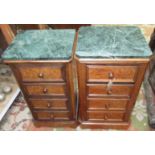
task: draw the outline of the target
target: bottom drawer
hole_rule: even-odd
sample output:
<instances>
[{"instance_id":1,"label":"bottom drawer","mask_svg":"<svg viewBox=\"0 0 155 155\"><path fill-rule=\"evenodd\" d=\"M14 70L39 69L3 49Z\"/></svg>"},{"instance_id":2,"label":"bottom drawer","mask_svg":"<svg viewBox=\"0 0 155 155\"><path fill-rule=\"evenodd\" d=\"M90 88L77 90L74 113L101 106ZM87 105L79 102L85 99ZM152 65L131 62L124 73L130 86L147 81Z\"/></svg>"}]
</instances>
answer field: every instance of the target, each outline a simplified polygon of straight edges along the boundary
<instances>
[{"instance_id":1,"label":"bottom drawer","mask_svg":"<svg viewBox=\"0 0 155 155\"><path fill-rule=\"evenodd\" d=\"M110 112L104 112L100 111L102 112L97 111L97 112L88 111L87 114L88 121L89 120L93 120L94 121L95 120L100 121L98 120L105 121L123 121L124 120L125 112L120 112L116 111Z\"/></svg>"},{"instance_id":2,"label":"bottom drawer","mask_svg":"<svg viewBox=\"0 0 155 155\"><path fill-rule=\"evenodd\" d=\"M52 120L50 121L59 120L69 120L69 112L53 112L42 111L38 112L34 112L34 113L38 120Z\"/></svg>"}]
</instances>

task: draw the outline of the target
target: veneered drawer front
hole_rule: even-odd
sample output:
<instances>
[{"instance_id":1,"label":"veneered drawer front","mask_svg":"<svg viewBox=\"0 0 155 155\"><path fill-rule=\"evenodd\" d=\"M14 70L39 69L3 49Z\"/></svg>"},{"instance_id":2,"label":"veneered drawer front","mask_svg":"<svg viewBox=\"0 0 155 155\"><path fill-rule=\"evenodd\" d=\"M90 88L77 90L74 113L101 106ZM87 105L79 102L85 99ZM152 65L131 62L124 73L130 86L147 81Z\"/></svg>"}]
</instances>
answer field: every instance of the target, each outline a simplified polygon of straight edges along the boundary
<instances>
[{"instance_id":1,"label":"veneered drawer front","mask_svg":"<svg viewBox=\"0 0 155 155\"><path fill-rule=\"evenodd\" d=\"M37 119L40 120L48 120L52 121L57 120L69 120L69 113L67 112L54 112L44 111L36 112L35 110L34 114L35 114Z\"/></svg>"},{"instance_id":2,"label":"veneered drawer front","mask_svg":"<svg viewBox=\"0 0 155 155\"><path fill-rule=\"evenodd\" d=\"M138 68L137 66L114 66L98 65L87 65L87 81L90 82L106 82L110 80L108 79L112 79L114 83L115 82L135 82L137 72Z\"/></svg>"},{"instance_id":3,"label":"veneered drawer front","mask_svg":"<svg viewBox=\"0 0 155 155\"><path fill-rule=\"evenodd\" d=\"M20 73L22 80L22 81L29 82L34 82L32 81L36 82L51 81L65 81L65 67L61 65L51 64L25 64L27 65L20 64L22 65L18 65L17 68Z\"/></svg>"},{"instance_id":4,"label":"veneered drawer front","mask_svg":"<svg viewBox=\"0 0 155 155\"><path fill-rule=\"evenodd\" d=\"M67 104L68 100L66 99L29 99L29 101L33 109L39 109L54 110L67 110Z\"/></svg>"},{"instance_id":5,"label":"veneered drawer front","mask_svg":"<svg viewBox=\"0 0 155 155\"><path fill-rule=\"evenodd\" d=\"M129 84L131 85L127 84L129 85L114 84L111 86L111 90L109 92L108 87L108 85L106 84L87 84L87 92L88 96L117 96L126 97L130 97L131 91L133 89L133 85Z\"/></svg>"},{"instance_id":6,"label":"veneered drawer front","mask_svg":"<svg viewBox=\"0 0 155 155\"><path fill-rule=\"evenodd\" d=\"M47 84L40 83L38 84L28 84L24 85L24 88L28 96L39 96L37 95L46 96L66 96L66 84L57 84L59 83Z\"/></svg>"},{"instance_id":7,"label":"veneered drawer front","mask_svg":"<svg viewBox=\"0 0 155 155\"><path fill-rule=\"evenodd\" d=\"M110 112L101 112L103 111L99 112L100 111L94 112L95 111L91 112L93 111L89 111L88 110L87 115L88 120L95 121L93 120L100 121L98 120L103 121L123 121L124 120L125 112L120 112L116 111Z\"/></svg>"},{"instance_id":8,"label":"veneered drawer front","mask_svg":"<svg viewBox=\"0 0 155 155\"><path fill-rule=\"evenodd\" d=\"M95 98L90 98L88 99L87 100L87 109L90 110L126 110L126 106L128 102L128 100L126 99L109 99L97 98L93 99Z\"/></svg>"}]
</instances>

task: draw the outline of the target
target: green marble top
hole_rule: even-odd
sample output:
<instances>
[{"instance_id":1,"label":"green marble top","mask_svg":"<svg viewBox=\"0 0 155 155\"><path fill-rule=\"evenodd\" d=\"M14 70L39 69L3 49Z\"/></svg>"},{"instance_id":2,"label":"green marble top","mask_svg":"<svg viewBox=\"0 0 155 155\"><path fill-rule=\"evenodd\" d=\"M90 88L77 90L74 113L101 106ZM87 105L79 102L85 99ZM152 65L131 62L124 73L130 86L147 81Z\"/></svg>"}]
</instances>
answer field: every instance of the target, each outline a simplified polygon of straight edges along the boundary
<instances>
[{"instance_id":1,"label":"green marble top","mask_svg":"<svg viewBox=\"0 0 155 155\"><path fill-rule=\"evenodd\" d=\"M146 41L139 28L134 26L109 26L97 27L93 26L91 27L81 27L79 31L77 48L76 51L76 55L81 58L138 58L149 57L152 53L149 47L148 46Z\"/></svg>"},{"instance_id":2,"label":"green marble top","mask_svg":"<svg viewBox=\"0 0 155 155\"><path fill-rule=\"evenodd\" d=\"M16 36L12 43L4 52L2 56L2 59L13 60L39 60L43 59L44 60L50 59L54 60L57 59L65 60L71 58L72 53L73 41L74 43L75 30L28 30L20 33Z\"/></svg>"}]
</instances>

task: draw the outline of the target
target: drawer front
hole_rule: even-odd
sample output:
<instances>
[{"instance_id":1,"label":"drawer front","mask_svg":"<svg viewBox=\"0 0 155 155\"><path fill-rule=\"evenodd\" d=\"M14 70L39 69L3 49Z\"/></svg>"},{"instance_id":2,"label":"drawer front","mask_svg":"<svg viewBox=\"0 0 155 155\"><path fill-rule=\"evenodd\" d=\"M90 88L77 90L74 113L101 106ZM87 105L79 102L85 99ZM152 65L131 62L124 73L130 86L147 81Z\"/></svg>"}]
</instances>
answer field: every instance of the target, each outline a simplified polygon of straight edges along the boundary
<instances>
[{"instance_id":1,"label":"drawer front","mask_svg":"<svg viewBox=\"0 0 155 155\"><path fill-rule=\"evenodd\" d=\"M38 83L40 84L30 84L24 85L24 88L28 96L39 96L37 95L42 96L60 96L64 97L67 96L66 93L66 84L44 84Z\"/></svg>"},{"instance_id":2,"label":"drawer front","mask_svg":"<svg viewBox=\"0 0 155 155\"><path fill-rule=\"evenodd\" d=\"M104 96L115 96L126 97L130 97L131 91L133 89L133 85L125 85L113 84L109 90L108 85L109 84L87 84L87 92L88 96L101 96L99 97Z\"/></svg>"},{"instance_id":3,"label":"drawer front","mask_svg":"<svg viewBox=\"0 0 155 155\"><path fill-rule=\"evenodd\" d=\"M126 106L128 102L128 100L126 99L106 99L94 98L96 99L91 98L89 99L87 99L87 109L90 110L126 110Z\"/></svg>"},{"instance_id":4,"label":"drawer front","mask_svg":"<svg viewBox=\"0 0 155 155\"><path fill-rule=\"evenodd\" d=\"M68 108L67 109L67 104L68 100L66 99L29 99L29 103L30 103L33 109L38 109L53 110L67 110Z\"/></svg>"},{"instance_id":5,"label":"drawer front","mask_svg":"<svg viewBox=\"0 0 155 155\"><path fill-rule=\"evenodd\" d=\"M65 81L65 73L63 68L65 68L61 65L45 64L31 64L27 65L29 64L24 65L23 64L16 66L16 67L19 72L21 76L22 81L29 82L34 82L32 81L36 82L39 81L37 82L50 81Z\"/></svg>"},{"instance_id":6,"label":"drawer front","mask_svg":"<svg viewBox=\"0 0 155 155\"><path fill-rule=\"evenodd\" d=\"M136 75L138 68L137 66L114 66L98 65L87 65L87 81L90 82L106 82L110 80L108 79L113 79L113 82L134 82L136 78Z\"/></svg>"},{"instance_id":7,"label":"drawer front","mask_svg":"<svg viewBox=\"0 0 155 155\"><path fill-rule=\"evenodd\" d=\"M96 121L94 120L99 121L123 121L124 120L125 112L120 112L116 111L110 112L97 112L99 111L95 112L89 111L88 110L87 115L88 120L92 121Z\"/></svg>"},{"instance_id":8,"label":"drawer front","mask_svg":"<svg viewBox=\"0 0 155 155\"><path fill-rule=\"evenodd\" d=\"M69 113L67 112L51 112L45 111L42 111L38 112L34 112L35 116L36 114L36 119L41 120L47 120L51 121L58 120L69 120Z\"/></svg>"}]
</instances>

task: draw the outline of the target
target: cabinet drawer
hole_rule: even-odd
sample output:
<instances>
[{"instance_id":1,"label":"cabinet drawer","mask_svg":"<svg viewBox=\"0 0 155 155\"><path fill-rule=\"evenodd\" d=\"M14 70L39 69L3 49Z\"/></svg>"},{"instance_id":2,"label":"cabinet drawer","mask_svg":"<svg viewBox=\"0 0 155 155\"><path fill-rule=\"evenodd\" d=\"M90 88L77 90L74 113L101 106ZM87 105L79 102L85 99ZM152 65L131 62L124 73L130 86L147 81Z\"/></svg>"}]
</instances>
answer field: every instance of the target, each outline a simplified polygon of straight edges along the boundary
<instances>
[{"instance_id":1,"label":"cabinet drawer","mask_svg":"<svg viewBox=\"0 0 155 155\"><path fill-rule=\"evenodd\" d=\"M87 109L90 110L126 110L126 106L128 102L128 100L126 99L109 99L97 98L93 99L95 98L90 98L88 99L87 100Z\"/></svg>"},{"instance_id":2,"label":"cabinet drawer","mask_svg":"<svg viewBox=\"0 0 155 155\"><path fill-rule=\"evenodd\" d=\"M108 84L87 84L87 92L88 96L101 96L99 97L104 96L115 96L126 97L130 97L131 91L133 89L133 85L129 84L131 85L127 84L129 85L114 84L112 85L110 90L109 91Z\"/></svg>"},{"instance_id":3,"label":"cabinet drawer","mask_svg":"<svg viewBox=\"0 0 155 155\"><path fill-rule=\"evenodd\" d=\"M120 112L116 111L110 112L101 112L97 111L97 112L88 111L87 114L87 116L88 120L95 121L96 120L97 121L101 120L99 121L123 121L124 120L125 112Z\"/></svg>"},{"instance_id":4,"label":"cabinet drawer","mask_svg":"<svg viewBox=\"0 0 155 155\"><path fill-rule=\"evenodd\" d=\"M29 103L30 103L33 109L44 109L48 110L46 109L51 110L67 110L67 104L68 100L66 99L29 99Z\"/></svg>"},{"instance_id":5,"label":"cabinet drawer","mask_svg":"<svg viewBox=\"0 0 155 155\"><path fill-rule=\"evenodd\" d=\"M136 78L136 75L138 67L136 66L114 66L98 65L87 65L87 81L90 82L106 82L110 80L108 79L113 79L113 82L134 82Z\"/></svg>"},{"instance_id":6,"label":"cabinet drawer","mask_svg":"<svg viewBox=\"0 0 155 155\"><path fill-rule=\"evenodd\" d=\"M17 65L16 67L19 72L21 76L22 81L29 82L34 82L32 81L36 82L51 81L65 81L65 72L63 68L65 68L61 65L51 64L20 64L22 65Z\"/></svg>"},{"instance_id":7,"label":"cabinet drawer","mask_svg":"<svg viewBox=\"0 0 155 155\"><path fill-rule=\"evenodd\" d=\"M50 121L59 120L69 120L69 113L67 112L55 112L43 111L37 112L35 111L34 113L36 116L38 120L52 120Z\"/></svg>"},{"instance_id":8,"label":"cabinet drawer","mask_svg":"<svg viewBox=\"0 0 155 155\"><path fill-rule=\"evenodd\" d=\"M24 87L25 90L29 97L30 96L39 96L37 95L44 96L66 96L66 84L60 84L56 83L50 84L38 83L40 84L25 84Z\"/></svg>"}]
</instances>

